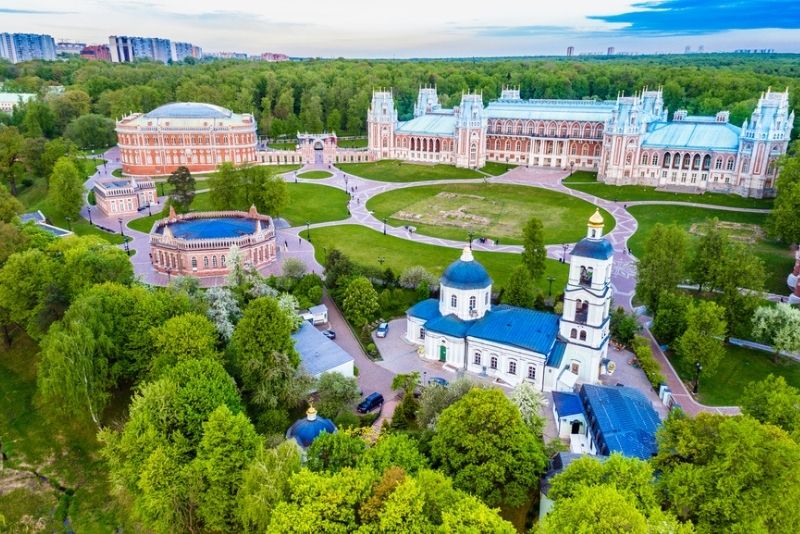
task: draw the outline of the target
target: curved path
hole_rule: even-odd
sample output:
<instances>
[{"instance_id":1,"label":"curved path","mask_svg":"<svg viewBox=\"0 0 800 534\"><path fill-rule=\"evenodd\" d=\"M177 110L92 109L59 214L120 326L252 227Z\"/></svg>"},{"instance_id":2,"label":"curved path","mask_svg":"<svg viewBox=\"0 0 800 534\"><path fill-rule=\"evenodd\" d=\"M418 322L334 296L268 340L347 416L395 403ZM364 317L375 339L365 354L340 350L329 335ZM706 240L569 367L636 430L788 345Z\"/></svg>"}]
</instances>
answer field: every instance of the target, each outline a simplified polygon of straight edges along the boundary
<instances>
[{"instance_id":1,"label":"curved path","mask_svg":"<svg viewBox=\"0 0 800 534\"><path fill-rule=\"evenodd\" d=\"M670 201L646 201L614 202L580 191L568 188L561 183L568 172L556 169L517 167L500 176L488 176L476 179L456 179L409 182L383 182L371 180L345 173L334 167L308 166L284 175L286 180L330 186L350 192L349 217L343 220L312 224L311 228L349 224L358 224L400 238L420 243L461 249L466 242L423 235L383 223L365 208L368 200L381 193L409 187L458 183L499 183L542 188L579 198L608 211L616 221L615 228L606 235L614 247L614 260L611 282L616 299L614 303L631 312L636 280L636 258L629 254L627 240L637 231L637 221L627 210L626 206L663 204L746 212L769 212L766 210ZM277 230L278 261L262 269L262 274L279 274L283 258L293 257L303 260L311 271L322 273L322 267L315 259L313 246L302 238L303 226ZM132 259L135 273L143 282L156 285L168 284L167 275L154 271L149 260L149 235L126 227L129 221L147 215L142 213L122 218L126 234L133 239L127 244L135 253ZM650 338L653 349L676 399L689 414L705 411L719 413L739 413L736 407L710 407L699 404L692 397L668 360L645 326L645 332ZM103 155L109 161L86 181L85 185L89 190L96 180L112 178L112 171L120 167L117 149L113 148ZM483 244L474 241L473 249L491 252L521 253L522 249L519 245L496 245L490 241ZM574 243L547 245L548 258L569 260L568 250ZM120 227L117 219L104 217L96 210L92 212L93 223L112 229ZM303 179L296 175L311 170L326 170L332 173L332 177L321 179ZM224 283L224 277L201 278L202 285L208 287ZM357 358L359 365L363 370L374 367L374 363ZM88 206L83 206L82 215L89 219ZM382 390L387 377L381 375L379 382Z\"/></svg>"}]
</instances>

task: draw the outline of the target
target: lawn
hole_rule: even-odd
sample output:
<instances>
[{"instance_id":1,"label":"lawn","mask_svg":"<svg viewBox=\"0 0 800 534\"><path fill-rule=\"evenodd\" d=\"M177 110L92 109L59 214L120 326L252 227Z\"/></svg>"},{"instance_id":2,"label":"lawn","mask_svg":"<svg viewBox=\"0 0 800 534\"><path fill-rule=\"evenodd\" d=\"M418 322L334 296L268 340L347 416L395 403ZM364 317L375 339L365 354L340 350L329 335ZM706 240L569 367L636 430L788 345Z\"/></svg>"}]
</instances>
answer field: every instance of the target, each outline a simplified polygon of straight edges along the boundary
<instances>
[{"instance_id":1,"label":"lawn","mask_svg":"<svg viewBox=\"0 0 800 534\"><path fill-rule=\"evenodd\" d=\"M326 171L308 171L297 175L299 178L312 179L322 179L332 177L333 173Z\"/></svg>"},{"instance_id":2,"label":"lawn","mask_svg":"<svg viewBox=\"0 0 800 534\"><path fill-rule=\"evenodd\" d=\"M315 250L316 259L323 264L326 250L339 249L357 263L381 267L379 259L384 258L383 268L390 267L398 274L410 266L421 265L437 276L451 263L459 258L461 253L458 249L417 243L393 236L385 236L380 232L358 225L338 225L328 227L311 229L311 237ZM476 251L475 258L484 265L494 280L494 291L499 290L506 282L511 272L520 262L520 256L512 253L496 253ZM547 260L547 271L544 277L538 282L538 286L546 293L548 289L547 276L553 276L553 294L561 293L566 284L568 265L552 260ZM306 237L306 232L302 231L302 236Z\"/></svg>"},{"instance_id":3,"label":"lawn","mask_svg":"<svg viewBox=\"0 0 800 534\"><path fill-rule=\"evenodd\" d=\"M361 139L337 139L337 146L341 148L365 148L368 144L368 140L365 138Z\"/></svg>"},{"instance_id":4,"label":"lawn","mask_svg":"<svg viewBox=\"0 0 800 534\"><path fill-rule=\"evenodd\" d=\"M515 185L478 183L466 185L462 183L424 186L399 189L378 195L368 201L367 208L379 219L387 218L387 222L395 226L413 225L419 233L448 239L465 240L470 231L476 236L483 236L500 240L501 244L521 244L522 228L531 215L538 217L543 223L546 243L565 243L578 241L585 236L586 222L595 210L594 206L578 198L540 188ZM602 210L606 223L606 233L614 228L614 218Z\"/></svg>"},{"instance_id":5,"label":"lawn","mask_svg":"<svg viewBox=\"0 0 800 534\"><path fill-rule=\"evenodd\" d=\"M675 223L689 231L693 224L705 222L715 217L722 221L742 224L755 225L763 229L767 214L736 212L669 205L649 205L645 206L632 206L627 209L638 221L638 230L627 243L634 254L638 256L642 254L647 237L656 223L660 222L666 224ZM788 247L767 238L759 238L755 244L750 245L753 253L764 262L767 275L764 288L772 293L787 294L786 277L794 265L794 258Z\"/></svg>"},{"instance_id":6,"label":"lawn","mask_svg":"<svg viewBox=\"0 0 800 534\"><path fill-rule=\"evenodd\" d=\"M277 150L295 150L297 146L297 142L278 142L276 143L268 143L268 147Z\"/></svg>"},{"instance_id":7,"label":"lawn","mask_svg":"<svg viewBox=\"0 0 800 534\"><path fill-rule=\"evenodd\" d=\"M735 207L770 209L773 205L773 199L764 199L744 198L734 194L710 193L698 194L657 191L654 187L631 185L618 186L605 184L597 181L596 174L584 171L579 171L561 181L568 187L594 195L604 199L623 202L630 201L656 200L690 202Z\"/></svg>"},{"instance_id":8,"label":"lawn","mask_svg":"<svg viewBox=\"0 0 800 534\"><path fill-rule=\"evenodd\" d=\"M725 345L725 353L714 375L701 374L699 392L700 401L705 404L716 406L725 406L738 405L744 389L750 382L762 380L770 374L783 376L789 384L795 387L800 387L800 363L782 357L777 365L773 363L771 354L763 352L730 345ZM691 382L694 378L695 374L693 362L685 362L675 354L670 354L670 359L681 377L686 382Z\"/></svg>"},{"instance_id":9,"label":"lawn","mask_svg":"<svg viewBox=\"0 0 800 534\"><path fill-rule=\"evenodd\" d=\"M438 164L434 165L411 163L392 160L382 160L368 163L341 163L336 166L344 172L372 180L388 182L411 182L433 180L460 179L469 179L484 178L485 175L472 169L458 168L451 165Z\"/></svg>"},{"instance_id":10,"label":"lawn","mask_svg":"<svg viewBox=\"0 0 800 534\"><path fill-rule=\"evenodd\" d=\"M491 162L487 162L485 166L479 170L483 172L489 174L493 176L498 176L503 174L516 167L517 165L507 163Z\"/></svg>"},{"instance_id":11,"label":"lawn","mask_svg":"<svg viewBox=\"0 0 800 534\"><path fill-rule=\"evenodd\" d=\"M127 531L133 531L122 523L125 519L117 502L109 497L110 491L105 467L99 457L95 426L89 421L76 421L57 414L36 401L36 370L38 346L22 332L17 330L11 347L7 348L0 341L0 405L5 406L0 412L0 428L4 451L8 457L4 467L11 469L34 469L54 482L76 491L71 497L47 485L41 484L31 489L21 489L0 498L0 514L5 517L11 532L27 532L16 521L21 515L30 514L36 519L43 516L47 532L61 532L60 523L67 512L74 532L112 532L122 527ZM118 399L113 411L128 403L128 397Z\"/></svg>"}]
</instances>

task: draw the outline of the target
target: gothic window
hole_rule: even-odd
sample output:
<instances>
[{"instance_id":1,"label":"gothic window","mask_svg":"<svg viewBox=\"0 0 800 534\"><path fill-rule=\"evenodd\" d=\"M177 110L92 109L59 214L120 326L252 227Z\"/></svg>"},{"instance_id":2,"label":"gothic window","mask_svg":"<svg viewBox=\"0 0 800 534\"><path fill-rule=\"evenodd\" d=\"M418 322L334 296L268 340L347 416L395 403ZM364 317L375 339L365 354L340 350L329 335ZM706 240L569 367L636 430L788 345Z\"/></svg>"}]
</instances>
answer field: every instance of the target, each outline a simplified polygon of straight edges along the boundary
<instances>
[{"instance_id":1,"label":"gothic window","mask_svg":"<svg viewBox=\"0 0 800 534\"><path fill-rule=\"evenodd\" d=\"M512 127L510 122L506 122L505 125L505 133L510 135Z\"/></svg>"},{"instance_id":2,"label":"gothic window","mask_svg":"<svg viewBox=\"0 0 800 534\"><path fill-rule=\"evenodd\" d=\"M647 165L648 163L648 155L647 153L643 153L641 157L641 164L643 165Z\"/></svg>"},{"instance_id":3,"label":"gothic window","mask_svg":"<svg viewBox=\"0 0 800 534\"><path fill-rule=\"evenodd\" d=\"M570 337L571 339L575 339L577 336L577 329L575 329L573 328L570 333Z\"/></svg>"},{"instance_id":4,"label":"gothic window","mask_svg":"<svg viewBox=\"0 0 800 534\"><path fill-rule=\"evenodd\" d=\"M510 146L511 148L510 141L511 140L506 140L505 145L505 149L506 151L510 151Z\"/></svg>"},{"instance_id":5,"label":"gothic window","mask_svg":"<svg viewBox=\"0 0 800 534\"><path fill-rule=\"evenodd\" d=\"M579 340L582 341L586 341L587 336L586 331L581 331L579 336Z\"/></svg>"},{"instance_id":6,"label":"gothic window","mask_svg":"<svg viewBox=\"0 0 800 534\"><path fill-rule=\"evenodd\" d=\"M733 158L729 158L727 161L726 169L729 171L733 170L734 166L734 162Z\"/></svg>"},{"instance_id":7,"label":"gothic window","mask_svg":"<svg viewBox=\"0 0 800 534\"><path fill-rule=\"evenodd\" d=\"M710 155L705 155L703 159L702 165L702 169L706 171L710 169L711 159Z\"/></svg>"},{"instance_id":8,"label":"gothic window","mask_svg":"<svg viewBox=\"0 0 800 534\"><path fill-rule=\"evenodd\" d=\"M220 258L221 258L221 266L224 267L225 267L226 263L226 258L223 254Z\"/></svg>"},{"instance_id":9,"label":"gothic window","mask_svg":"<svg viewBox=\"0 0 800 534\"><path fill-rule=\"evenodd\" d=\"M207 269L209 266L209 261L207 256L204 256L203 261L204 269Z\"/></svg>"},{"instance_id":10,"label":"gothic window","mask_svg":"<svg viewBox=\"0 0 800 534\"><path fill-rule=\"evenodd\" d=\"M652 158L652 162L650 163L654 166L657 166L658 164L658 158L659 158L658 154L654 154Z\"/></svg>"},{"instance_id":11,"label":"gothic window","mask_svg":"<svg viewBox=\"0 0 800 534\"><path fill-rule=\"evenodd\" d=\"M680 166L681 157L679 153L675 153L673 157L673 161L672 168L675 169L679 168Z\"/></svg>"},{"instance_id":12,"label":"gothic window","mask_svg":"<svg viewBox=\"0 0 800 534\"><path fill-rule=\"evenodd\" d=\"M585 144L584 144L581 152L583 156L587 156L589 152L589 146Z\"/></svg>"},{"instance_id":13,"label":"gothic window","mask_svg":"<svg viewBox=\"0 0 800 534\"><path fill-rule=\"evenodd\" d=\"M490 359L490 368L496 370L498 367L498 361L497 356L493 355L492 355Z\"/></svg>"},{"instance_id":14,"label":"gothic window","mask_svg":"<svg viewBox=\"0 0 800 534\"><path fill-rule=\"evenodd\" d=\"M508 373L514 375L516 374L516 369L517 365L515 361L509 361L508 369Z\"/></svg>"},{"instance_id":15,"label":"gothic window","mask_svg":"<svg viewBox=\"0 0 800 534\"><path fill-rule=\"evenodd\" d=\"M536 378L536 370L535 366L529 366L528 369L527 378L531 380L535 380Z\"/></svg>"},{"instance_id":16,"label":"gothic window","mask_svg":"<svg viewBox=\"0 0 800 534\"><path fill-rule=\"evenodd\" d=\"M689 154L684 154L683 158L682 167L684 169L689 169L690 163L691 158Z\"/></svg>"},{"instance_id":17,"label":"gothic window","mask_svg":"<svg viewBox=\"0 0 800 534\"><path fill-rule=\"evenodd\" d=\"M520 141L517 141L515 145L515 151L519 152L521 149L521 145Z\"/></svg>"},{"instance_id":18,"label":"gothic window","mask_svg":"<svg viewBox=\"0 0 800 534\"><path fill-rule=\"evenodd\" d=\"M481 356L480 352L475 352L474 355L473 361L474 365L481 365Z\"/></svg>"},{"instance_id":19,"label":"gothic window","mask_svg":"<svg viewBox=\"0 0 800 534\"><path fill-rule=\"evenodd\" d=\"M692 169L697 171L700 167L701 161L700 155L695 155L693 159L692 165Z\"/></svg>"},{"instance_id":20,"label":"gothic window","mask_svg":"<svg viewBox=\"0 0 800 534\"><path fill-rule=\"evenodd\" d=\"M717 170L721 169L722 167L722 158L717 157L715 161L715 166L713 167Z\"/></svg>"},{"instance_id":21,"label":"gothic window","mask_svg":"<svg viewBox=\"0 0 800 534\"><path fill-rule=\"evenodd\" d=\"M521 122L517 122L516 124L515 133L519 135L523 134L522 133L522 124Z\"/></svg>"},{"instance_id":22,"label":"gothic window","mask_svg":"<svg viewBox=\"0 0 800 534\"><path fill-rule=\"evenodd\" d=\"M451 295L451 306L452 308L456 308L457 306L457 296L455 295Z\"/></svg>"},{"instance_id":23,"label":"gothic window","mask_svg":"<svg viewBox=\"0 0 800 534\"><path fill-rule=\"evenodd\" d=\"M217 267L217 258L216 256L212 256L212 267L215 268Z\"/></svg>"}]
</instances>

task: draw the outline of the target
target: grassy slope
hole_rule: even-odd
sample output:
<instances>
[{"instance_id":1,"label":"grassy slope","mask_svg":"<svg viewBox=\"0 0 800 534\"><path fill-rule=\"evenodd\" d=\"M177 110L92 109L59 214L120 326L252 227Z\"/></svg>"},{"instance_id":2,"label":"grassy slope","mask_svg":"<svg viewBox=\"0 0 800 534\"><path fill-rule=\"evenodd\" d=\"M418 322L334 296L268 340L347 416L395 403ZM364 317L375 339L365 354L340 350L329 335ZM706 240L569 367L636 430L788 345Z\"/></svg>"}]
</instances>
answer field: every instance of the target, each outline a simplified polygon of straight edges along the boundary
<instances>
[{"instance_id":1,"label":"grassy slope","mask_svg":"<svg viewBox=\"0 0 800 534\"><path fill-rule=\"evenodd\" d=\"M647 236L657 222L661 222L667 224L676 223L688 231L693 223L701 223L715 217L722 221L727 221L751 224L763 225L766 219L766 214L735 212L692 207L664 205L650 205L646 206L632 206L627 209L638 221L638 230L629 241L629 245L635 255L642 255ZM788 247L772 241L764 240L752 246L753 253L757 255L764 262L767 273L765 288L770 292L784 294L788 292L785 280L794 263L794 259Z\"/></svg>"},{"instance_id":2,"label":"grassy slope","mask_svg":"<svg viewBox=\"0 0 800 534\"><path fill-rule=\"evenodd\" d=\"M394 236L385 236L381 233L362 226L352 225L340 225L330 227L311 229L311 236L317 260L324 263L325 250L339 249L356 262L362 264L380 267L379 258L383 257L385 261L383 267L390 267L398 274L410 266L421 265L438 276L446 267L460 256L460 251L456 249L412 242ZM495 290L499 290L506 282L511 272L521 261L518 254L481 252L476 251L475 256L488 270L494 281ZM553 289L554 293L561 292L566 283L568 266L553 260L547 260L547 273L537 285L546 293L548 289L547 276L554 276Z\"/></svg>"},{"instance_id":3,"label":"grassy slope","mask_svg":"<svg viewBox=\"0 0 800 534\"><path fill-rule=\"evenodd\" d=\"M717 193L705 193L701 195L696 194L659 191L652 187L631 185L621 186L609 185L601 183L596 180L596 174L583 171L579 171L564 179L563 183L568 187L588 193L608 200L627 201L656 200L690 202L735 207L760 208L771 208L773 204L773 199L762 199L744 198L737 195Z\"/></svg>"},{"instance_id":4,"label":"grassy slope","mask_svg":"<svg viewBox=\"0 0 800 534\"><path fill-rule=\"evenodd\" d=\"M368 179L389 182L411 182L429 180L460 179L470 179L481 178L486 176L472 169L457 168L451 165L433 165L409 163L392 160L384 160L370 163L341 163L336 166L344 172Z\"/></svg>"},{"instance_id":5,"label":"grassy slope","mask_svg":"<svg viewBox=\"0 0 800 534\"><path fill-rule=\"evenodd\" d=\"M333 174L327 171L310 171L296 175L300 178L311 179L322 179L331 177Z\"/></svg>"},{"instance_id":6,"label":"grassy slope","mask_svg":"<svg viewBox=\"0 0 800 534\"><path fill-rule=\"evenodd\" d=\"M485 166L480 169L481 171L494 176L499 176L516 167L517 165L505 163L493 162L487 162Z\"/></svg>"},{"instance_id":7,"label":"grassy slope","mask_svg":"<svg viewBox=\"0 0 800 534\"><path fill-rule=\"evenodd\" d=\"M543 222L546 243L574 242L584 237L585 229L583 222L593 213L594 207L581 199L539 188L499 184L451 184L406 188L381 194L370 199L367 206L379 220L386 217L389 223L396 226L413 225L419 233L449 239L466 240L469 229L437 224L425 224L391 217L411 205L432 197L442 191L487 197L510 206L499 218L506 223L517 221L513 226L517 231L511 236L500 235L501 244L521 243L522 226L530 216L536 216ZM492 222L487 228L473 227L472 231L477 235L495 237ZM614 228L614 218L603 210L603 215L607 223L606 233Z\"/></svg>"}]
</instances>

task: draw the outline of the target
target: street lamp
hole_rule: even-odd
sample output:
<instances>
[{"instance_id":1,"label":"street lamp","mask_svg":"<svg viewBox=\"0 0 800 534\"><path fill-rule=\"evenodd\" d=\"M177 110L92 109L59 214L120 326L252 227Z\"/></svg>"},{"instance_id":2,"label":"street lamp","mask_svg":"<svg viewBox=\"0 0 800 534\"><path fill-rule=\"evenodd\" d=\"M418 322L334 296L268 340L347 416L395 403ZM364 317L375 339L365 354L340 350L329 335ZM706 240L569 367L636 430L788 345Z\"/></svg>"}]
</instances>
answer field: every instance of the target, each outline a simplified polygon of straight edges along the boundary
<instances>
[{"instance_id":1,"label":"street lamp","mask_svg":"<svg viewBox=\"0 0 800 534\"><path fill-rule=\"evenodd\" d=\"M563 250L562 263L565 263L566 261L566 257L568 246L567 244L562 244Z\"/></svg>"},{"instance_id":2,"label":"street lamp","mask_svg":"<svg viewBox=\"0 0 800 534\"><path fill-rule=\"evenodd\" d=\"M574 168L574 163L572 160L570 163L570 177L572 176Z\"/></svg>"},{"instance_id":3,"label":"street lamp","mask_svg":"<svg viewBox=\"0 0 800 534\"><path fill-rule=\"evenodd\" d=\"M149 202L148 203L148 212L149 216L152 216L151 205L153 203Z\"/></svg>"},{"instance_id":4,"label":"street lamp","mask_svg":"<svg viewBox=\"0 0 800 534\"><path fill-rule=\"evenodd\" d=\"M698 361L696 361L695 365L696 371L696 375L694 387L693 392L695 395L698 393L699 387L699 380L702 369L702 364Z\"/></svg>"},{"instance_id":5,"label":"street lamp","mask_svg":"<svg viewBox=\"0 0 800 534\"><path fill-rule=\"evenodd\" d=\"M383 219L383 234L386 235L386 222L387 220L385 216Z\"/></svg>"},{"instance_id":6,"label":"street lamp","mask_svg":"<svg viewBox=\"0 0 800 534\"><path fill-rule=\"evenodd\" d=\"M310 235L310 222L308 221L306 222L307 230L307 239L310 243L311 240Z\"/></svg>"},{"instance_id":7,"label":"street lamp","mask_svg":"<svg viewBox=\"0 0 800 534\"><path fill-rule=\"evenodd\" d=\"M469 233L468 231L469 245L471 251L474 237L474 235L472 231L470 231Z\"/></svg>"},{"instance_id":8,"label":"street lamp","mask_svg":"<svg viewBox=\"0 0 800 534\"><path fill-rule=\"evenodd\" d=\"M555 279L556 278L552 276L548 276L547 279L549 283L548 297L551 297L552 295L552 284Z\"/></svg>"},{"instance_id":9,"label":"street lamp","mask_svg":"<svg viewBox=\"0 0 800 534\"><path fill-rule=\"evenodd\" d=\"M93 225L91 211L92 213L91 207L87 207L88 214L90 225Z\"/></svg>"},{"instance_id":10,"label":"street lamp","mask_svg":"<svg viewBox=\"0 0 800 534\"><path fill-rule=\"evenodd\" d=\"M118 218L118 222L120 227L120 233L123 239L124 244L124 248L128 256L130 255L128 243L123 230L123 223L122 218Z\"/></svg>"}]
</instances>

